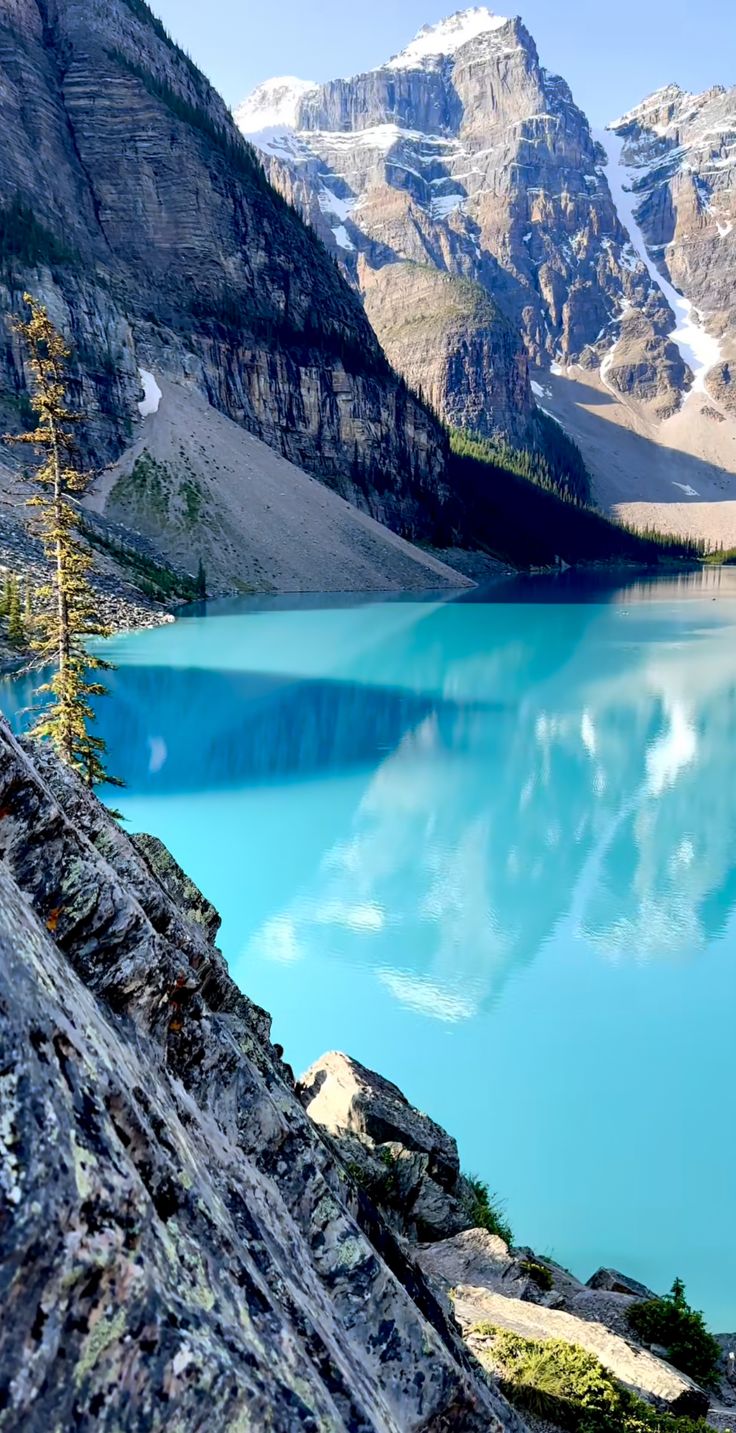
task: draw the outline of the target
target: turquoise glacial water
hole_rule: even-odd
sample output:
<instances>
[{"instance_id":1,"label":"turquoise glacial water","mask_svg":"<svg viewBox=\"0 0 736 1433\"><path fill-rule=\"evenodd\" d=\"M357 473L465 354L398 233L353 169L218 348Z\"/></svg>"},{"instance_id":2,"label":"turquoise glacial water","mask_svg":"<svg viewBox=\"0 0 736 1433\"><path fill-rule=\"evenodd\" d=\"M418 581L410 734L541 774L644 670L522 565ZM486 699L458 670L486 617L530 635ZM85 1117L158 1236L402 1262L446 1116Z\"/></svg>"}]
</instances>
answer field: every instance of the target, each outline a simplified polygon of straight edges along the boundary
<instances>
[{"instance_id":1,"label":"turquoise glacial water","mask_svg":"<svg viewBox=\"0 0 736 1433\"><path fill-rule=\"evenodd\" d=\"M222 946L241 987L274 1013L274 1033L298 1073L327 1048L342 1048L390 1077L457 1137L463 1164L503 1196L517 1237L587 1278L600 1263L612 1264L663 1290L679 1274L716 1329L736 1328L736 1142L734 1135L736 976L736 582L729 573L628 587L526 581L452 600L284 599L217 604L170 627L110 641L113 698L101 708L111 767L128 785L116 799L131 826L159 834L223 914ZM28 695L17 683L0 694L16 715Z\"/></svg>"}]
</instances>

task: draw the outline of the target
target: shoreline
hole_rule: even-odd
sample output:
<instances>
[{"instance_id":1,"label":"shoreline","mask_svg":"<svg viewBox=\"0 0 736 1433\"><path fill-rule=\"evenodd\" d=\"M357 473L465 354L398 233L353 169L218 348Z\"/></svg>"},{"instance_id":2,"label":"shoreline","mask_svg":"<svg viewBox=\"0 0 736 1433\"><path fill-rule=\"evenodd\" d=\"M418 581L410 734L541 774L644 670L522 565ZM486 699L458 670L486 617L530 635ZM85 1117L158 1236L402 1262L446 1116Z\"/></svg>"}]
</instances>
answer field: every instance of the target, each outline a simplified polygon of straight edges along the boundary
<instances>
[{"instance_id":1,"label":"shoreline","mask_svg":"<svg viewBox=\"0 0 736 1433\"><path fill-rule=\"evenodd\" d=\"M471 580L454 588L408 587L400 590L361 588L327 592L301 588L244 592L235 590L219 592L198 601L203 605L224 601L253 600L328 596L334 600L345 597L373 599L421 599L421 595L441 591L447 599L487 588L500 588L506 583L558 579L562 582L588 577L654 580L728 570L729 564L664 560L656 565L645 565L621 560L592 562L558 568L515 569L483 554L461 553L464 569L454 560L459 574ZM98 590L101 599L100 620L108 629L107 637L150 630L175 623L181 610L197 605L197 599L183 598L158 601L121 579L97 572ZM19 651L10 645L0 631L0 679L20 677L41 669L44 664L27 649ZM41 581L46 579L37 557L32 565L15 567L3 561L4 547L0 532L0 582L8 571L24 581L29 572ZM431 554L450 563L451 550L431 550Z\"/></svg>"}]
</instances>

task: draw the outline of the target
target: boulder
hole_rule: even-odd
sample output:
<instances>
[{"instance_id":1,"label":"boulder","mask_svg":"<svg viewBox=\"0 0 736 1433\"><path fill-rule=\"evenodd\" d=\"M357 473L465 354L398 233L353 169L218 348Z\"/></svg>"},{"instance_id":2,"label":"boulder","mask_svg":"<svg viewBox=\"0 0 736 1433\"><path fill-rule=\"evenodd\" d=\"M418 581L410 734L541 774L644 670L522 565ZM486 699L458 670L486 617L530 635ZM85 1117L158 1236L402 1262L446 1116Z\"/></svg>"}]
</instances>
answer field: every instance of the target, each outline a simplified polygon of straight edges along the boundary
<instances>
[{"instance_id":1,"label":"boulder","mask_svg":"<svg viewBox=\"0 0 736 1433\"><path fill-rule=\"evenodd\" d=\"M394 1084L344 1054L332 1051L321 1058L301 1077L297 1087L308 1114L325 1131L354 1181L365 1191L396 1233L410 1240L431 1241L443 1239L469 1227L472 1193L460 1172L456 1142L439 1125L414 1107Z\"/></svg>"},{"instance_id":2,"label":"boulder","mask_svg":"<svg viewBox=\"0 0 736 1433\"><path fill-rule=\"evenodd\" d=\"M722 1357L719 1372L719 1386L717 1401L721 1406L730 1412L732 1421L728 1427L736 1427L736 1333L716 1335L722 1350Z\"/></svg>"},{"instance_id":3,"label":"boulder","mask_svg":"<svg viewBox=\"0 0 736 1433\"><path fill-rule=\"evenodd\" d=\"M580 1318L590 1322L599 1323L626 1339L632 1339L632 1333L628 1320L628 1311L637 1300L628 1295L611 1291L589 1289L584 1287L577 1293L561 1302L560 1307Z\"/></svg>"},{"instance_id":4,"label":"boulder","mask_svg":"<svg viewBox=\"0 0 736 1433\"><path fill-rule=\"evenodd\" d=\"M661 1410L694 1418L707 1414L710 1401L704 1391L688 1377L648 1351L612 1332L602 1325L579 1318L566 1312L507 1297L488 1288L460 1285L454 1289L453 1302L456 1317L471 1349L482 1352L483 1336L476 1331L479 1325L488 1323L534 1341L559 1340L582 1348L596 1357L613 1376L648 1402Z\"/></svg>"},{"instance_id":5,"label":"boulder","mask_svg":"<svg viewBox=\"0 0 736 1433\"><path fill-rule=\"evenodd\" d=\"M609 1291L619 1294L631 1295L634 1299L645 1300L656 1297L655 1293L646 1286L634 1279L611 1268L599 1268L587 1282L588 1289Z\"/></svg>"},{"instance_id":6,"label":"boulder","mask_svg":"<svg viewBox=\"0 0 736 1433\"><path fill-rule=\"evenodd\" d=\"M524 1298L530 1281L520 1269L518 1261L501 1238L483 1229L465 1229L453 1237L419 1247L415 1257L423 1271L446 1292L460 1285L480 1286L516 1298Z\"/></svg>"},{"instance_id":7,"label":"boulder","mask_svg":"<svg viewBox=\"0 0 736 1433\"><path fill-rule=\"evenodd\" d=\"M314 1063L298 1082L302 1101L312 1119L335 1135L347 1130L367 1138L374 1146L395 1142L407 1149L427 1155L427 1172L443 1189L454 1190L459 1174L459 1158L455 1140L425 1114L414 1108L396 1085L343 1053L330 1052Z\"/></svg>"}]
</instances>

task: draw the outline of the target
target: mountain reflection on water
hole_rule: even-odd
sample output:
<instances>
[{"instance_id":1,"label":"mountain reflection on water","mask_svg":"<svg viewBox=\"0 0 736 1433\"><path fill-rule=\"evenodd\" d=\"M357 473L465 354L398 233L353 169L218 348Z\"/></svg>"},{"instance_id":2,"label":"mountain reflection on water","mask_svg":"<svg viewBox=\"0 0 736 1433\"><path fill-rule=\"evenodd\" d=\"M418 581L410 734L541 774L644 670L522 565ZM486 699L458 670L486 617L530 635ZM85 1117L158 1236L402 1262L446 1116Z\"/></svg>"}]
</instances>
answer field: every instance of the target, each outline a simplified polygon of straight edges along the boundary
<instances>
[{"instance_id":1,"label":"mountain reflection on water","mask_svg":"<svg viewBox=\"0 0 736 1433\"><path fill-rule=\"evenodd\" d=\"M736 611L690 603L675 609L625 599L605 606L400 603L297 608L287 603L222 604L220 621L192 619L171 630L119 642L101 722L115 770L123 770L130 795L166 796L327 779L350 771L367 773L354 809L337 812L333 837L325 846L321 829L298 863L302 878L249 934L250 949L282 959L299 958L333 926L341 932L338 957L375 966L396 997L439 1019L462 1019L490 1000L516 966L530 962L563 916L603 954L618 958L692 958L701 944L722 933L736 897L736 807L728 774L736 768ZM632 598L657 588L629 588Z\"/></svg>"},{"instance_id":2,"label":"mountain reflection on water","mask_svg":"<svg viewBox=\"0 0 736 1433\"><path fill-rule=\"evenodd\" d=\"M626 1259L654 1279L685 1272L713 1311L724 1275L714 1247L687 1256L675 1247L687 1212L688 1172L678 1195L663 1178L649 1221L665 1245L648 1259L637 1241L656 1238L635 1200L624 1212L633 1171L659 1155L654 1119L663 1122L662 1155L677 1126L651 1103L654 1088L677 1103L680 1053L701 1059L704 1081L732 1079L735 1060L718 1044L718 1021L734 1014L733 912L736 901L736 586L720 574L691 582L633 584L621 589L528 583L452 601L267 601L218 604L170 628L112 641L111 700L100 707L112 767L129 785L120 803L132 822L162 836L223 912L223 946L243 987L275 1011L278 1033L296 1064L305 1064L327 1044L346 1046L404 1084L460 1137L494 1186L513 1191L513 1170L546 1182L543 1201L521 1186L513 1199L533 1228L544 1228L565 1261ZM509 1116L506 1148L493 1094L475 1097L475 1124L463 1126L469 1085L479 1084L503 1047L505 1076L518 1093L518 1116L540 1153L518 1154L518 1127ZM583 1178L585 1211L567 1210L564 1168L553 1171L554 1149L574 1150L575 1121L599 1170ZM586 1030L606 1044L606 1060L632 1060L629 1095L594 1068L595 1050L588 1049L584 1094L569 1050ZM629 1177L594 1246L595 1213L628 1165L624 1147L609 1158L608 1144L631 1141ZM708 952L707 1028L692 1036L693 981ZM735 1156L714 1167L711 1141L707 1159L724 1205L734 1206ZM490 1169L477 1122L490 1106L495 1154ZM547 1108L538 1080L560 1085L563 1109ZM3 704L21 708L29 693L17 682ZM564 1054L557 1032L576 1004ZM517 1066L531 1062L538 1074L525 1085Z\"/></svg>"}]
</instances>

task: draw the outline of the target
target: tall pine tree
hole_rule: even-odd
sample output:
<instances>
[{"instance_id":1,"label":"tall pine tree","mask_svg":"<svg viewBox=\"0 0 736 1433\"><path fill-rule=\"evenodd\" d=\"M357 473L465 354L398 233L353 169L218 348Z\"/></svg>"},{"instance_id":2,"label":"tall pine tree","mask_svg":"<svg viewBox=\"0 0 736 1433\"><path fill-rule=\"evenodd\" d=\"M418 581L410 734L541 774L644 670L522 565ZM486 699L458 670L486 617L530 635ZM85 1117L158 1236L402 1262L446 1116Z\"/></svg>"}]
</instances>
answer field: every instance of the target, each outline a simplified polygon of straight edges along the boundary
<instances>
[{"instance_id":1,"label":"tall pine tree","mask_svg":"<svg viewBox=\"0 0 736 1433\"><path fill-rule=\"evenodd\" d=\"M106 694L106 688L89 674L110 669L110 665L85 647L88 637L109 635L96 617L94 597L87 578L93 562L79 539L77 512L70 495L83 492L88 478L78 470L74 428L85 416L67 407L69 348L40 303L27 293L23 298L31 314L26 320L15 320L15 328L26 350L31 381L31 405L37 421L34 430L6 439L38 449L41 461L33 477L42 491L28 500L38 513L38 529L51 570L51 581L36 592L32 646L39 656L56 666L55 676L39 690L50 699L31 734L51 741L63 760L77 771L89 787L99 783L122 784L106 772L104 764L105 742L89 730L95 716L90 699Z\"/></svg>"},{"instance_id":2,"label":"tall pine tree","mask_svg":"<svg viewBox=\"0 0 736 1433\"><path fill-rule=\"evenodd\" d=\"M22 617L20 587L17 577L12 579L7 615L7 628L9 641L16 646L22 647L26 636Z\"/></svg>"}]
</instances>

